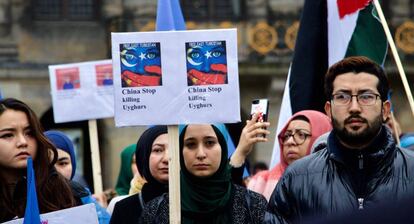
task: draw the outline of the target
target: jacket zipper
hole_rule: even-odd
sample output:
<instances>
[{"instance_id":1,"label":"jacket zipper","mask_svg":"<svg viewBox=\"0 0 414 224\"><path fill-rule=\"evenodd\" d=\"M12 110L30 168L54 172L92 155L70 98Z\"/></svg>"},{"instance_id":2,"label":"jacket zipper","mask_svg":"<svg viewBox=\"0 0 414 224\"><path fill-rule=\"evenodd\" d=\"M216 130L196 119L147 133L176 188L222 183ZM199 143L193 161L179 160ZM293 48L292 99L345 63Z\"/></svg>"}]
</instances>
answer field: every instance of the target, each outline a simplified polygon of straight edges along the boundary
<instances>
[{"instance_id":1,"label":"jacket zipper","mask_svg":"<svg viewBox=\"0 0 414 224\"><path fill-rule=\"evenodd\" d=\"M363 181L362 174L364 167L363 159L363 155L362 153L358 155L358 159L359 177L359 190L358 188L359 193L358 196L359 196L357 200L358 202L358 208L359 210L363 210L364 208L364 197L363 199L361 190L362 192Z\"/></svg>"},{"instance_id":2,"label":"jacket zipper","mask_svg":"<svg viewBox=\"0 0 414 224\"><path fill-rule=\"evenodd\" d=\"M358 208L359 210L363 210L364 208L364 203L363 205L364 201L364 198L358 198Z\"/></svg>"},{"instance_id":3,"label":"jacket zipper","mask_svg":"<svg viewBox=\"0 0 414 224\"><path fill-rule=\"evenodd\" d=\"M363 168L363 156L364 155L360 154L358 156L359 164L358 162L359 166L359 170L363 170L364 166Z\"/></svg>"}]
</instances>

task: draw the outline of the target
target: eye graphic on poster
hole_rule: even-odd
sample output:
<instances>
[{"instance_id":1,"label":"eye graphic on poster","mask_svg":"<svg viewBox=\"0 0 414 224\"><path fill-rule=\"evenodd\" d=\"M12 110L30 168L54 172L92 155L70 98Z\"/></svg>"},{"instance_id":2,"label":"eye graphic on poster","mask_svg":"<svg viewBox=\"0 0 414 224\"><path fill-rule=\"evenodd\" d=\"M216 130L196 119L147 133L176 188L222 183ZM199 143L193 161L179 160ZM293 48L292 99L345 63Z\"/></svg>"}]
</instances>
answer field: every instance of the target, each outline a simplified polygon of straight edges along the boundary
<instances>
[{"instance_id":1,"label":"eye graphic on poster","mask_svg":"<svg viewBox=\"0 0 414 224\"><path fill-rule=\"evenodd\" d=\"M228 84L227 73L226 43L225 41L206 41L204 42L190 42L186 43L187 73L187 78L188 86L205 85Z\"/></svg>"},{"instance_id":2,"label":"eye graphic on poster","mask_svg":"<svg viewBox=\"0 0 414 224\"><path fill-rule=\"evenodd\" d=\"M77 67L73 68L68 68L56 69L56 73L57 87L58 90L62 90L79 89L80 87L80 78L79 69L80 68Z\"/></svg>"},{"instance_id":3,"label":"eye graphic on poster","mask_svg":"<svg viewBox=\"0 0 414 224\"><path fill-rule=\"evenodd\" d=\"M112 64L104 64L100 65L96 65L95 67L96 71L96 77L97 85L100 86L112 86L113 84L113 77L112 68Z\"/></svg>"},{"instance_id":4,"label":"eye graphic on poster","mask_svg":"<svg viewBox=\"0 0 414 224\"><path fill-rule=\"evenodd\" d=\"M147 43L128 43L120 44L121 75L122 87L130 87L153 86L162 86L161 58L160 51L160 43L152 42Z\"/></svg>"}]
</instances>

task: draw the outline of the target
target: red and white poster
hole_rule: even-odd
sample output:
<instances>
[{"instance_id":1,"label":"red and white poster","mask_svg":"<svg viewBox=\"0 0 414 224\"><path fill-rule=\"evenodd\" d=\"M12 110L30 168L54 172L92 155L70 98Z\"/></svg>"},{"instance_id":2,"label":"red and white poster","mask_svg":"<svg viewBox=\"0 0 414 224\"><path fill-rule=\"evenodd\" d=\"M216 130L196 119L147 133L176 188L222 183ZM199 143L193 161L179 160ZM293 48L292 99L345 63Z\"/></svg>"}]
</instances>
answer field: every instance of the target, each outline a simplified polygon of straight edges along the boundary
<instances>
[{"instance_id":1,"label":"red and white poster","mask_svg":"<svg viewBox=\"0 0 414 224\"><path fill-rule=\"evenodd\" d=\"M52 100L55 123L78 121L114 117L113 77L112 70L112 60L102 60L100 61L95 61L55 65L49 66L49 75L51 87Z\"/></svg>"}]
</instances>

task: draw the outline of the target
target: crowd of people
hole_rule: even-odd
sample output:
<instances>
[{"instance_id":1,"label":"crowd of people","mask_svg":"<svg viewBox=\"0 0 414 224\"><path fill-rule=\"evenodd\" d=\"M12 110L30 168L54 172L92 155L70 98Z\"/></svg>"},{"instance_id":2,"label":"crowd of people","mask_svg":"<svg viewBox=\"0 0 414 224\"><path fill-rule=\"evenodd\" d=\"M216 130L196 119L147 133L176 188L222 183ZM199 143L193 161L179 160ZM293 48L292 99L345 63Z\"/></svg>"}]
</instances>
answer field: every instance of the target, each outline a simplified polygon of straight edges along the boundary
<instances>
[{"instance_id":1,"label":"crowd of people","mask_svg":"<svg viewBox=\"0 0 414 224\"><path fill-rule=\"evenodd\" d=\"M230 136L224 124L196 124L180 125L179 132L180 182L181 196L181 223L334 223L367 220L375 216L376 222L389 222L393 216L399 216L393 221L406 222L413 220L404 210L395 209L395 205L411 206L414 187L414 153L410 148L414 142L414 137L411 133L395 135L395 129L386 124L390 117L390 103L388 99L389 84L383 68L368 58L356 56L343 59L330 67L325 75L325 113L311 110L300 111L291 116L277 136L277 142L280 147L280 163L273 167L256 172L247 183L242 181L246 160L255 144L268 141L270 124L266 122L257 122L258 114L254 114L245 124L234 153L230 156L228 144ZM63 132L55 130L44 131L37 117L27 104L16 99L9 98L0 100L0 223L24 216L27 195L26 184L26 171L28 157L33 159L40 213L45 213L90 203L95 203L99 224L142 223L169 223L169 168L168 151L169 147L167 126L159 125L149 127L137 140L136 144L131 144L122 151L120 172L115 189L117 196L107 204L107 199L101 195L92 195L88 188L74 180L76 173L76 158L73 143ZM375 213L377 207L389 211L381 214ZM401 136L401 148L396 142Z\"/></svg>"}]
</instances>

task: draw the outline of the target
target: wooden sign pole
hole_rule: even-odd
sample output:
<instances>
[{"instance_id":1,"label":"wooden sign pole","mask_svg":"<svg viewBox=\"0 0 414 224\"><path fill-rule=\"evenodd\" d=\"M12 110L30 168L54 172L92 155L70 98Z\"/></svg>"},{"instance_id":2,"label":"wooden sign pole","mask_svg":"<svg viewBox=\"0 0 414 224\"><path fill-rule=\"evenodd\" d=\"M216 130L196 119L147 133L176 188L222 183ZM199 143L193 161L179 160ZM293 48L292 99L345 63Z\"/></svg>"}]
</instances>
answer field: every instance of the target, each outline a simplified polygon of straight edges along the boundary
<instances>
[{"instance_id":1,"label":"wooden sign pole","mask_svg":"<svg viewBox=\"0 0 414 224\"><path fill-rule=\"evenodd\" d=\"M103 191L101 167L99 148L98 134L97 127L97 123L95 119L94 120L90 120L88 121L91 152L92 168L93 173L94 193L102 193Z\"/></svg>"},{"instance_id":2,"label":"wooden sign pole","mask_svg":"<svg viewBox=\"0 0 414 224\"><path fill-rule=\"evenodd\" d=\"M169 202L170 220L170 224L181 224L181 218L180 187L180 161L179 157L180 153L179 148L179 134L178 125L169 125L168 128L168 136L169 148L168 152L169 164Z\"/></svg>"}]
</instances>

